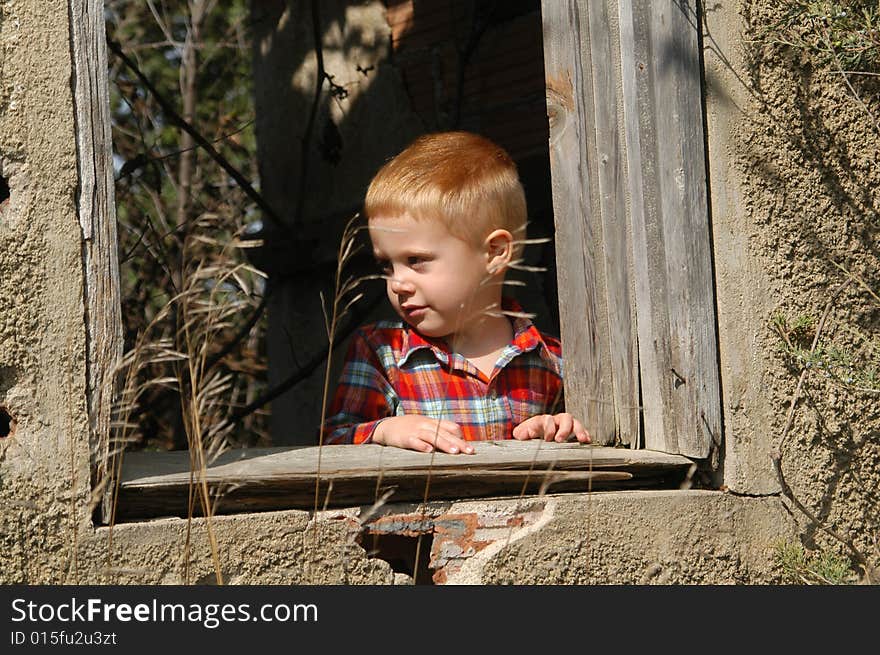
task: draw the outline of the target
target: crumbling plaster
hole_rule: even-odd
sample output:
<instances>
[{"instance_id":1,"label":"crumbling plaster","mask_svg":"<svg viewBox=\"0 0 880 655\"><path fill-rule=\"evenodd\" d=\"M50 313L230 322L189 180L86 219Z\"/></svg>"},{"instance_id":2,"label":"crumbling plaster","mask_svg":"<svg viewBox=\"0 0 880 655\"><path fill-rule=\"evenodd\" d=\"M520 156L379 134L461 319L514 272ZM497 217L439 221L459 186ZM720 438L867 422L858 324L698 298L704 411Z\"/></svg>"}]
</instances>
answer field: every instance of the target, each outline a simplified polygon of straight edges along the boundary
<instances>
[{"instance_id":1,"label":"crumbling plaster","mask_svg":"<svg viewBox=\"0 0 880 655\"><path fill-rule=\"evenodd\" d=\"M541 528L528 531L477 566L465 566L461 574L449 582L496 584L703 584L771 583L779 580L779 572L773 564L772 553L775 542L794 539L798 529L797 523L778 499L739 497L720 492L680 491L633 491L575 497L563 495L549 501Z\"/></svg>"},{"instance_id":2,"label":"crumbling plaster","mask_svg":"<svg viewBox=\"0 0 880 655\"><path fill-rule=\"evenodd\" d=\"M789 123L799 91L779 53L765 52L757 61L742 48L743 25L774 3L716 3L707 17L708 140L726 433L725 483L731 491L617 492L555 495L537 499L492 499L428 506L426 514L474 522L509 517L478 536L478 546L446 577L446 583L767 583L779 580L769 551L774 541L816 536L778 495L768 464L769 450L781 428L793 383L779 360L766 322L774 308L822 310L828 273L820 267L815 244L803 244L796 227L815 224L824 244L849 253L866 270L876 270L865 243L854 237L853 222L876 218L877 194L857 204L836 201L812 161L793 152ZM214 571L204 520L167 519L105 527L93 526L89 506L82 265L75 202L77 180L67 3L62 0L0 0L0 109L0 172L10 180L11 198L0 214L0 400L17 422L15 434L0 440L0 583L212 583ZM220 568L229 583L393 583L401 578L357 544L363 513L356 508L320 514L316 523L306 511L285 511L214 518ZM861 398L857 404L830 388L821 390L831 415L815 403L801 410L786 457L786 470L808 504L867 547L878 520L864 489L878 489L877 402ZM877 189L876 147L845 94L829 79L811 81L814 116L859 173ZM849 325L852 313L871 319L864 298L853 292L835 316L840 326ZM764 100L742 85L762 73ZM387 504L373 521L410 509ZM855 323L854 332L838 331L855 343L866 322Z\"/></svg>"},{"instance_id":3,"label":"crumbling plaster","mask_svg":"<svg viewBox=\"0 0 880 655\"><path fill-rule=\"evenodd\" d=\"M428 503L418 527L442 531L443 521L492 525L463 535L462 545L477 544L473 554L461 558L444 581L448 584L607 584L772 582L779 577L770 556L774 541L796 538L797 523L778 499L744 498L718 492L616 492L588 495L551 495L541 498ZM224 582L232 584L394 584L402 581L383 560L369 556L356 540L371 507L322 512L316 524L305 510L215 517L214 524ZM75 581L123 584L215 583L215 574L203 519L191 524L189 569L186 563L187 520L163 519L114 526L111 547L110 528L93 529L77 546ZM44 580L50 560L63 552L37 558L15 558L6 573L8 578L31 583ZM400 512L411 512L413 507L389 505L364 525L392 517L403 532Z\"/></svg>"}]
</instances>

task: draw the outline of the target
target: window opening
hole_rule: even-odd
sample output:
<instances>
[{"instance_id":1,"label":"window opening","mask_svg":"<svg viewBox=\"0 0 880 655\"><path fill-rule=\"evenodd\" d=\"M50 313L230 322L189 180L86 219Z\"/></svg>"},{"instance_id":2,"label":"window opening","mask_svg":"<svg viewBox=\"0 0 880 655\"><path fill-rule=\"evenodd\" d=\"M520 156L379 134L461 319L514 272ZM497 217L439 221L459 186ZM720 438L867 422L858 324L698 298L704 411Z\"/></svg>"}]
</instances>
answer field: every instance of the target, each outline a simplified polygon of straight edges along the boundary
<instances>
[{"instance_id":1,"label":"window opening","mask_svg":"<svg viewBox=\"0 0 880 655\"><path fill-rule=\"evenodd\" d=\"M336 33L360 30L332 8L322 8L318 29L324 62L320 107L311 114L314 87L298 85L294 100L280 92L273 71L306 66L316 47L300 45L314 37L307 9L299 32L273 36L268 52L257 55L247 42L268 38L287 18L263 7L254 8L249 25L239 22L246 3L230 11L159 17L137 3L114 3L108 13L115 174L119 225L126 352L139 354L133 360L137 404L152 410L127 414L139 425L124 436L135 441L128 449L177 450L188 448L186 396L223 379L230 385L231 408L224 418L218 404L206 431L223 437L227 446L259 447L316 443L326 346L319 290L329 297L339 233L350 214L343 210L315 210L310 197L336 196L335 180L346 176L346 160L357 160L359 179L366 180L393 148L366 132L358 144L336 108L355 116L368 101L392 103L388 111L410 112L422 131L459 128L482 133L503 145L516 158L529 199L530 236L550 238L549 243L526 248L527 264L545 270L523 276L527 286L513 291L536 316L539 329L559 334L541 39L540 2L531 0L514 3L387 3L382 9L391 31L393 73L355 60L340 61ZM210 333L211 342L189 341L177 329L188 324L204 327L188 298L199 301L199 313L211 302L228 327ZM386 311L380 288L366 284L367 297L355 309L343 332ZM290 114L301 113L310 120L308 156L290 168L284 158L304 140ZM169 351L187 355L192 349L200 354L201 377L193 379L182 357L174 361ZM351 211L363 196L363 184L343 189ZM387 84L395 76L407 102L395 107ZM324 153L333 133L338 133L337 156L328 160ZM429 72L438 96L418 83L428 64ZM354 260L355 269L372 268L369 256ZM222 247L237 240L253 248ZM301 303L304 309L292 315L287 308ZM212 282L225 272L231 274L218 286ZM250 265L267 273L267 278L252 273ZM334 358L334 385L341 355ZM232 33L237 39L220 41L218 36ZM361 149L373 150L362 164ZM355 103L358 84L366 89Z\"/></svg>"},{"instance_id":2,"label":"window opening","mask_svg":"<svg viewBox=\"0 0 880 655\"><path fill-rule=\"evenodd\" d=\"M400 150L395 144L362 157L346 123L357 111L338 112L357 86L337 71L333 46L346 29L342 16L322 16L316 25L273 14L274 9L258 6L246 22L247 3L237 2L232 10L164 22L151 15L136 21L140 3L120 3L109 10L115 175L118 200L127 351L137 353L134 364L146 377L134 381L132 396L123 394L118 424L137 416L137 434L122 432L121 442L136 438L139 448L121 483L131 496L151 489L160 498L173 473L140 470L148 451L208 444L197 460L208 465L219 451L242 445L258 461L258 448L285 445L284 434L309 434L299 445L313 444L320 418L309 398L320 395L308 380L321 376L327 348L311 338L324 331L317 291L331 279L338 243L333 237L357 207L335 197L358 197L382 159ZM564 270L579 257L556 252L563 245L581 258L592 244L568 232L555 239L554 210L565 225L583 218L583 210L605 212L596 197L578 207L578 188L594 193L604 184L591 159L582 169L591 170L588 184L557 169L550 184L550 157L577 162L582 142L593 157L595 124L579 126L560 147L551 127L573 100L588 103L587 112L613 124L631 105L609 115L598 100L606 79L595 78L602 51L618 44L590 33L592 70L586 74L568 59L570 88L553 76L559 53L578 57L583 44L542 44L541 33L572 35L570 23L551 31L555 4L532 1L485 4L416 3L390 0L384 5L392 43L389 65L357 62L354 79L372 80L376 94L388 93L388 81L402 85L388 97L399 107L402 93L419 126L415 133L393 126L407 142L420 131L461 128L484 134L506 148L517 161L529 201L530 237L551 237L545 247L527 249L529 263L547 269L542 276L531 276L525 289L536 297L522 303L538 311L538 327L559 335L556 258ZM310 112L314 97L307 92L290 104L269 71L283 70L286 81L315 49L289 50L290 43L302 43L310 30L319 35L325 68L314 70L321 89L316 111ZM629 462L608 473L633 475L629 468L673 472L655 477L654 484L678 485L691 460L676 458L659 463ZM577 343L584 318L578 283L561 275L567 304L576 310L568 316L569 343ZM218 303L209 332L214 341L186 342L179 329L205 317L204 297ZM142 35L131 27L146 22L159 47L150 65L145 52L129 57ZM313 129L304 138L290 133L292 108L299 107ZM197 42L219 26L236 37L203 49ZM568 373L577 379L584 352L566 347ZM320 188L320 179L347 180L353 170L357 189ZM149 343L138 341L145 328L164 321L167 329ZM286 371L266 374L264 362L277 363L279 348L289 360ZM285 314L306 293L313 303L305 314ZM597 27L607 18L596 7L579 4ZM289 144L303 142L314 156L297 160ZM257 51L246 44L271 37L272 48ZM235 408L223 407L219 395L232 389ZM194 253L203 258L194 267L179 266ZM613 478L597 479L595 488L623 481ZM225 112L206 110L208 100L219 102ZM636 434L644 430L645 417L638 411ZM163 78L164 64L182 74ZM355 323L375 315L371 304ZM236 252L234 259L223 261L226 246ZM192 413L195 406L211 408L203 416ZM150 288L146 281L162 279L162 288ZM242 504L230 512L265 506ZM175 396L192 398L188 409ZM249 57L263 57L251 70ZM615 147L630 148L621 136ZM646 483L642 472L630 479ZM139 406L151 410L125 414ZM354 158L359 169L345 167Z\"/></svg>"}]
</instances>

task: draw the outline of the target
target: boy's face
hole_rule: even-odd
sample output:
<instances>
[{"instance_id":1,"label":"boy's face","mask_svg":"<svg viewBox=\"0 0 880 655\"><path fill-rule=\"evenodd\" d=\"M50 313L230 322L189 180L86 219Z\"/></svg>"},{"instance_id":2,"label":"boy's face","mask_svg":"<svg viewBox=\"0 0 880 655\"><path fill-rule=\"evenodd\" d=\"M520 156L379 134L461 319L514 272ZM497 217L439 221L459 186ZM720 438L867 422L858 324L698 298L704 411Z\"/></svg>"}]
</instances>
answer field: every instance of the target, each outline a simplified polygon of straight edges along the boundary
<instances>
[{"instance_id":1,"label":"boy's face","mask_svg":"<svg viewBox=\"0 0 880 655\"><path fill-rule=\"evenodd\" d=\"M369 222L369 231L375 257L385 276L388 296L394 308L403 320L428 337L444 337L467 330L481 318L498 292L497 285L487 284L489 276L487 269L488 256L486 250L452 235L441 222L430 220L416 221L407 215L372 218Z\"/></svg>"}]
</instances>

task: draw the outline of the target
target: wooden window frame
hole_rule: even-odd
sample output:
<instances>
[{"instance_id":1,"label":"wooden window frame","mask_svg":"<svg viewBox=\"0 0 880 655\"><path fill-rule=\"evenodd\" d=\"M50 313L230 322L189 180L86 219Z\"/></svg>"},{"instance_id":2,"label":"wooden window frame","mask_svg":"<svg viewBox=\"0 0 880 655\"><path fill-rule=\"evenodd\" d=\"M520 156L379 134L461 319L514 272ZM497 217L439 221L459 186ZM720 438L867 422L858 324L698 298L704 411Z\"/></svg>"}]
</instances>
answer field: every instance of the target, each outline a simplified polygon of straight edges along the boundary
<instances>
[{"instance_id":1,"label":"wooden window frame","mask_svg":"<svg viewBox=\"0 0 880 655\"><path fill-rule=\"evenodd\" d=\"M88 404L93 488L102 499L99 523L164 515L188 516L192 482L206 483L221 498L212 513L323 506L328 495L338 504L366 504L390 489L393 501L652 486L677 487L694 469L692 458L705 458L719 445L721 432L715 316L709 239L702 103L687 102L701 96L697 20L688 32L686 13L644 0L618 0L620 33L611 39L611 0L546 0L542 2L554 207L557 222L560 317L566 352L566 396L569 409L582 416L599 445L492 442L479 443L474 456L417 453L373 445L252 449L227 452L193 477L188 453L128 453L124 459L110 451L110 417L116 366L123 354L103 0L71 0L77 154L80 184L76 205L83 233L84 294L88 356ZM671 44L687 54L684 74L666 79L651 53L661 44ZM681 249L654 251L648 238L691 234ZM614 60L615 41L621 54L614 76L597 64ZM682 277L666 264L671 257L693 273ZM676 321L662 307L678 297ZM662 170L672 161L675 176L645 174ZM644 437L640 437L639 407L644 405ZM674 121L662 118L671 105ZM630 450L604 444L629 443ZM639 400L639 375L645 400Z\"/></svg>"},{"instance_id":2,"label":"wooden window frame","mask_svg":"<svg viewBox=\"0 0 880 655\"><path fill-rule=\"evenodd\" d=\"M565 402L601 444L618 443L718 462L722 431L720 382L706 152L699 8L697 0L672 3L655 0L542 0L545 64L550 128L550 153L557 240L561 331L566 355Z\"/></svg>"},{"instance_id":3,"label":"wooden window frame","mask_svg":"<svg viewBox=\"0 0 880 655\"><path fill-rule=\"evenodd\" d=\"M70 0L69 8L73 73L72 77L78 176L79 184L76 195L76 209L82 232L82 256L84 276L84 313L86 336L87 409L89 420L89 446L92 495L105 523L112 511L110 505L113 482L119 476L112 468L117 459L110 451L111 413L116 387L116 376L123 352L123 340L117 230L113 170L107 50L103 0Z\"/></svg>"}]
</instances>

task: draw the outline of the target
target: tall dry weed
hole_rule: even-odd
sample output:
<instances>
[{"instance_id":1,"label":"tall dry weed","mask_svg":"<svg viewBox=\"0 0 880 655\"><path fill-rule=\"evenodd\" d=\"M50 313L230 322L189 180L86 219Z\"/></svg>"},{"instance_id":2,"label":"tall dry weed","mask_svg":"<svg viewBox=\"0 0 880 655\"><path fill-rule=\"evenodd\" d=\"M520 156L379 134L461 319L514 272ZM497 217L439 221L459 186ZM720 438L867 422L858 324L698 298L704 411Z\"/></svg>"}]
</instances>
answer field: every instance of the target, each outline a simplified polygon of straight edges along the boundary
<instances>
[{"instance_id":1,"label":"tall dry weed","mask_svg":"<svg viewBox=\"0 0 880 655\"><path fill-rule=\"evenodd\" d=\"M190 577L193 519L197 514L203 517L217 582L223 584L222 564L212 519L223 490L208 483L207 469L216 458L235 444L230 439L236 423L229 419L236 406L233 374L217 364L214 355L222 348L241 315L254 310L263 284L264 274L243 260L241 249L260 246L258 241L242 238L241 232L229 240L216 237L222 232L217 215L204 214L194 222L184 243L180 292L169 300L152 319L123 360L120 369L122 384L113 412L111 454L115 488L108 498L111 529L108 556L112 558L112 526L115 522L115 507L126 447L141 443L140 422L132 419L139 413L150 410L143 403L146 392L156 385L171 388L179 399L180 421L190 459L190 483L187 530L183 556L184 566L183 579L188 582ZM165 371L164 375L144 376L146 369ZM170 333L168 325L176 326Z\"/></svg>"}]
</instances>

